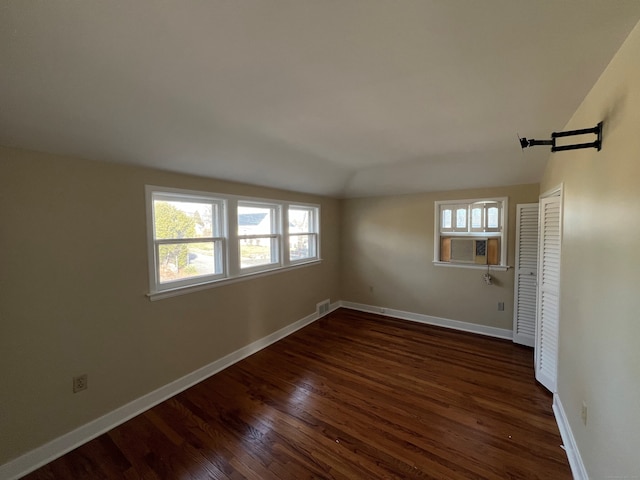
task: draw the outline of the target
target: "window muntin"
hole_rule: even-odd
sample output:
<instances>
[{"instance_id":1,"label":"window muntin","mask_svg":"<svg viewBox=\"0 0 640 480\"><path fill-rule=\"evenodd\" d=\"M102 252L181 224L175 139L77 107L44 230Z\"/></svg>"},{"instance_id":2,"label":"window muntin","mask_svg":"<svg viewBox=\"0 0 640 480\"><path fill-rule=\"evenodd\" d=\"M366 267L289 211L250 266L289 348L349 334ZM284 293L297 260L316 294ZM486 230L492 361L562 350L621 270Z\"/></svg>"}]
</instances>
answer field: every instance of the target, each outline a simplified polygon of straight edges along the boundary
<instances>
[{"instance_id":1,"label":"window muntin","mask_svg":"<svg viewBox=\"0 0 640 480\"><path fill-rule=\"evenodd\" d=\"M240 265L240 269L256 269L279 264L281 238L280 231L280 209L278 205L249 202L238 202L237 211L237 221Z\"/></svg>"},{"instance_id":2,"label":"window muntin","mask_svg":"<svg viewBox=\"0 0 640 480\"><path fill-rule=\"evenodd\" d=\"M318 257L317 250L318 239L317 228L318 230L317 219L318 211L317 207L303 206L290 206L288 210L288 219L289 235L288 240L290 262L297 262L304 261Z\"/></svg>"},{"instance_id":3,"label":"window muntin","mask_svg":"<svg viewBox=\"0 0 640 480\"><path fill-rule=\"evenodd\" d=\"M206 288L211 285L294 266L314 263L320 260L320 242L319 227L320 209L318 205L289 203L285 201L260 199L175 189L164 187L146 186L148 235L150 298L161 298L187 292L186 287Z\"/></svg>"},{"instance_id":4,"label":"window muntin","mask_svg":"<svg viewBox=\"0 0 640 480\"><path fill-rule=\"evenodd\" d=\"M486 264L506 266L507 243L506 238L506 226L507 198L442 201L435 202L434 251L434 263L459 264L465 263L479 265ZM473 259L455 260L458 256L451 249L463 244L459 242L450 243L452 239L465 237L474 238L473 248L484 245L488 249L486 253L481 255L474 252Z\"/></svg>"}]
</instances>

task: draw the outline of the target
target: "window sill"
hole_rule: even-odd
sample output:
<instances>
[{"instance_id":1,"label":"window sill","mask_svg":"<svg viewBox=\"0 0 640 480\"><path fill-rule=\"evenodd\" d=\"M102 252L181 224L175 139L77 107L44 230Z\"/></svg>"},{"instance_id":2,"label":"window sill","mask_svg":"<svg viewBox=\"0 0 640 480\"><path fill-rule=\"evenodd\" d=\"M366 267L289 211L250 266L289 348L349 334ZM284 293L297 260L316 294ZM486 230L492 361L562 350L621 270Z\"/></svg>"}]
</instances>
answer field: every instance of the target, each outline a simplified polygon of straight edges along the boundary
<instances>
[{"instance_id":1,"label":"window sill","mask_svg":"<svg viewBox=\"0 0 640 480\"><path fill-rule=\"evenodd\" d=\"M316 259L310 261L298 263L284 267L277 267L272 269L258 271L260 272L247 273L234 277L211 281L203 283L173 288L146 294L150 301L154 301L204 290L209 289L270 275L293 270L322 263L322 259Z\"/></svg>"},{"instance_id":2,"label":"window sill","mask_svg":"<svg viewBox=\"0 0 640 480\"><path fill-rule=\"evenodd\" d=\"M458 268L462 268L480 270L487 270L487 265L457 263L433 261L433 265L439 267ZM495 271L506 271L512 267L505 265L490 265L488 270Z\"/></svg>"}]
</instances>

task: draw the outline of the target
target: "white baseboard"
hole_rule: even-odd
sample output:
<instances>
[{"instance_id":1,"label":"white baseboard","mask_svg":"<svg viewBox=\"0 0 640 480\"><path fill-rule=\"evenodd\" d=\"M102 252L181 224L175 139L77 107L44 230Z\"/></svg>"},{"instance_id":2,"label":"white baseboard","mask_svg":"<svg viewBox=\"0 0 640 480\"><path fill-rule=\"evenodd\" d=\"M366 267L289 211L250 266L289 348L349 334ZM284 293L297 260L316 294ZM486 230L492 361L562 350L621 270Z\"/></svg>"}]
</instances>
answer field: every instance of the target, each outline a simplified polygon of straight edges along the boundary
<instances>
[{"instance_id":1,"label":"white baseboard","mask_svg":"<svg viewBox=\"0 0 640 480\"><path fill-rule=\"evenodd\" d=\"M277 331L231 353L193 372L112 411L19 457L0 466L0 480L15 480L29 473L149 409L241 360L259 351L281 339L310 324L319 318L317 313L313 313ZM336 302L330 305L329 313L340 307L340 302Z\"/></svg>"},{"instance_id":2,"label":"white baseboard","mask_svg":"<svg viewBox=\"0 0 640 480\"><path fill-rule=\"evenodd\" d=\"M554 394L553 399L553 410L563 442L573 476L575 480L588 480L588 475L580 454L567 418L558 394Z\"/></svg>"},{"instance_id":3,"label":"white baseboard","mask_svg":"<svg viewBox=\"0 0 640 480\"><path fill-rule=\"evenodd\" d=\"M462 331L468 332L504 339L512 340L513 336L512 330L508 329L504 329L448 319L415 313L381 307L345 301L341 301L340 306L350 309L371 313L382 314L390 317L432 325L440 326Z\"/></svg>"}]
</instances>

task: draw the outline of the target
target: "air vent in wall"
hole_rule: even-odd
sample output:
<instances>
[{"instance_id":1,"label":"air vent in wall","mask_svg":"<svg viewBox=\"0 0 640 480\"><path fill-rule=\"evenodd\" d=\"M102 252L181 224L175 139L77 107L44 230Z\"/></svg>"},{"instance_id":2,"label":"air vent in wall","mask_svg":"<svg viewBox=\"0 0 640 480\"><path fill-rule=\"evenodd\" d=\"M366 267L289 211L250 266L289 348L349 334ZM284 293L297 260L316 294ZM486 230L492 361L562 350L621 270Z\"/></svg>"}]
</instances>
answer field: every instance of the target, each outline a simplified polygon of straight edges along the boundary
<instances>
[{"instance_id":1,"label":"air vent in wall","mask_svg":"<svg viewBox=\"0 0 640 480\"><path fill-rule=\"evenodd\" d=\"M325 315L329 312L330 306L330 300L328 299L326 300L321 302L317 304L317 313L318 317L321 317Z\"/></svg>"}]
</instances>

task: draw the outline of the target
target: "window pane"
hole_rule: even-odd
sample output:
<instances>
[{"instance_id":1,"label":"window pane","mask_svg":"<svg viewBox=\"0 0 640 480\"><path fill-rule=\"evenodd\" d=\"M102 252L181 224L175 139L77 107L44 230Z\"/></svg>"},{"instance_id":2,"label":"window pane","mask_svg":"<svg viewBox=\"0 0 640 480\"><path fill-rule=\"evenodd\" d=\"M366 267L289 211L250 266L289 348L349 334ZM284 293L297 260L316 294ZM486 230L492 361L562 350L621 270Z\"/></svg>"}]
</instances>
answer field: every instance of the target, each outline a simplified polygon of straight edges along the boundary
<instances>
[{"instance_id":1,"label":"window pane","mask_svg":"<svg viewBox=\"0 0 640 480\"><path fill-rule=\"evenodd\" d=\"M499 226L499 209L496 207L491 207L487 209L487 228L498 228Z\"/></svg>"},{"instance_id":2,"label":"window pane","mask_svg":"<svg viewBox=\"0 0 640 480\"><path fill-rule=\"evenodd\" d=\"M311 233L313 230L313 210L305 208L291 208L288 210L289 224L289 233Z\"/></svg>"},{"instance_id":3,"label":"window pane","mask_svg":"<svg viewBox=\"0 0 640 480\"><path fill-rule=\"evenodd\" d=\"M249 239L240 239L239 242L241 262L241 268L247 268L275 263L277 261L274 254L275 250L273 244L273 240L270 238L251 238Z\"/></svg>"},{"instance_id":4,"label":"window pane","mask_svg":"<svg viewBox=\"0 0 640 480\"><path fill-rule=\"evenodd\" d=\"M465 208L457 208L456 211L456 228L466 228L467 224L467 209Z\"/></svg>"},{"instance_id":5,"label":"window pane","mask_svg":"<svg viewBox=\"0 0 640 480\"><path fill-rule=\"evenodd\" d=\"M222 271L221 265L217 265L214 242L208 242L206 243L190 243L164 244L158 246L158 261L160 282L162 283L205 275L213 275Z\"/></svg>"},{"instance_id":6,"label":"window pane","mask_svg":"<svg viewBox=\"0 0 640 480\"><path fill-rule=\"evenodd\" d=\"M483 208L479 207L473 207L471 211L471 224L472 228L482 228L482 218Z\"/></svg>"},{"instance_id":7,"label":"window pane","mask_svg":"<svg viewBox=\"0 0 640 480\"><path fill-rule=\"evenodd\" d=\"M442 212L442 228L451 228L452 216L452 211L449 209L444 209Z\"/></svg>"},{"instance_id":8,"label":"window pane","mask_svg":"<svg viewBox=\"0 0 640 480\"><path fill-rule=\"evenodd\" d=\"M315 257L315 236L309 235L290 235L290 260L293 261Z\"/></svg>"},{"instance_id":9,"label":"window pane","mask_svg":"<svg viewBox=\"0 0 640 480\"><path fill-rule=\"evenodd\" d=\"M244 205L238 205L238 235L253 235L270 234L272 233L273 217L273 208L269 207L250 206Z\"/></svg>"},{"instance_id":10,"label":"window pane","mask_svg":"<svg viewBox=\"0 0 640 480\"><path fill-rule=\"evenodd\" d=\"M210 237L215 235L213 224L213 209L212 204L206 203L175 201L154 200L153 205L155 236L156 239L172 239L195 238Z\"/></svg>"}]
</instances>

